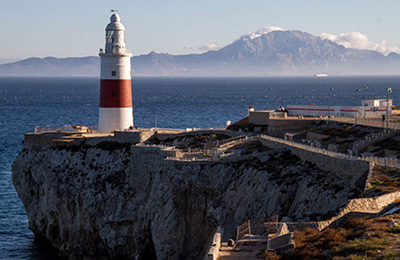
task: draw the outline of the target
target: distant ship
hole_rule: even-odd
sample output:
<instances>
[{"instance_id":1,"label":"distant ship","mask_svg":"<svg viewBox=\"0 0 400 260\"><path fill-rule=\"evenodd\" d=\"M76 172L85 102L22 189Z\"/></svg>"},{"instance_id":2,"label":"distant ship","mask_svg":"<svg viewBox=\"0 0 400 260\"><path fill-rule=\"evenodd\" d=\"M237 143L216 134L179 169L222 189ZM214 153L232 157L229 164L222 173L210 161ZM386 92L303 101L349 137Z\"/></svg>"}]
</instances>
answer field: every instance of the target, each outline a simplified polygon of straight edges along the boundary
<instances>
[{"instance_id":1,"label":"distant ship","mask_svg":"<svg viewBox=\"0 0 400 260\"><path fill-rule=\"evenodd\" d=\"M329 75L325 74L315 74L314 77L326 77Z\"/></svg>"}]
</instances>

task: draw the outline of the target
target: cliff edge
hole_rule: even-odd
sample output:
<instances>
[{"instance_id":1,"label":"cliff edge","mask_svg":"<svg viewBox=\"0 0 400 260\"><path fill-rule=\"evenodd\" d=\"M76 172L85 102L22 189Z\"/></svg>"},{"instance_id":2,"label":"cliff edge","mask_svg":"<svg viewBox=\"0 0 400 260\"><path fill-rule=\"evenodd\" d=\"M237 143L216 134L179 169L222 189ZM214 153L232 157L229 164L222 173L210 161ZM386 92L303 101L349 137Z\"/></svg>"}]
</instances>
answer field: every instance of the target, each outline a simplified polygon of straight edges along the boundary
<instances>
[{"instance_id":1,"label":"cliff edge","mask_svg":"<svg viewBox=\"0 0 400 260\"><path fill-rule=\"evenodd\" d=\"M218 226L223 228L225 238L235 238L237 226L249 219L264 221L274 215L287 216L299 220L321 219L332 216L363 191L370 168L370 163L330 157L310 152L301 152L271 145L263 145L257 140L228 149L239 151L217 160L213 159L191 160L176 155L189 152L173 147L165 147L153 132L150 140L148 135L146 144L134 138L119 139L115 136L100 138L79 138L72 142L58 142L53 135L50 142L44 140L42 135L25 136L25 147L12 166L14 186L26 209L30 228L36 236L44 237L59 250L61 256L71 259L199 259L203 257L210 239ZM208 140L216 136L211 134L202 139L197 132L186 136L163 135L164 140L173 141L177 148L183 137L187 149L191 150L190 140ZM324 162L337 163L336 169L331 165L324 167ZM158 145L151 143L156 138Z\"/></svg>"}]
</instances>

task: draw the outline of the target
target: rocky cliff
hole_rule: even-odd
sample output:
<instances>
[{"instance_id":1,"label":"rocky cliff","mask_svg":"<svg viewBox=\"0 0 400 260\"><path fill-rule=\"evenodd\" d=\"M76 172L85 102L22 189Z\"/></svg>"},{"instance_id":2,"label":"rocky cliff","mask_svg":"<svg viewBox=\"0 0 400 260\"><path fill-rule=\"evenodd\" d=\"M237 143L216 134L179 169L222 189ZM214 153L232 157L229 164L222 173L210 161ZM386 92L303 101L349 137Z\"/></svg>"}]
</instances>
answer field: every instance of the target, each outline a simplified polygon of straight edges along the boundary
<instances>
[{"instance_id":1,"label":"rocky cliff","mask_svg":"<svg viewBox=\"0 0 400 260\"><path fill-rule=\"evenodd\" d=\"M235 238L236 226L250 219L264 220L276 214L304 220L331 216L347 203L350 197L355 197L363 190L369 170L361 167L362 179L358 174L355 186L349 185L349 172L344 172L344 179L309 161L302 160L287 149L272 149L262 146L252 149L245 149L242 156L216 161L188 161L168 159L164 150L156 146L141 146L111 141L103 141L96 144L85 142L78 146L64 147L51 146L47 144L26 146L13 165L13 183L27 211L30 229L38 236L45 237L59 250L61 255L74 259L200 259L204 254L209 240L218 226L223 228L225 238Z\"/></svg>"}]
</instances>

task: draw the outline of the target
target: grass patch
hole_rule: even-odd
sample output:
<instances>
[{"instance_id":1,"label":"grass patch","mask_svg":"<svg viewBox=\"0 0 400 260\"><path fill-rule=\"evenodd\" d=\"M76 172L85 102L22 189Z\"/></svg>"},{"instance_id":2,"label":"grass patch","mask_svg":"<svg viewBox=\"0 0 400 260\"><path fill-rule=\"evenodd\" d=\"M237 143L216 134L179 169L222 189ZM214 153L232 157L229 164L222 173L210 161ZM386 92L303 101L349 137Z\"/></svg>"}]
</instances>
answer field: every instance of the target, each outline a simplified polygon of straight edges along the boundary
<instances>
[{"instance_id":1,"label":"grass patch","mask_svg":"<svg viewBox=\"0 0 400 260\"><path fill-rule=\"evenodd\" d=\"M379 194L392 192L400 189L400 170L398 169L386 167L375 166L372 173L372 177L369 185L364 195L367 197L372 196Z\"/></svg>"},{"instance_id":2,"label":"grass patch","mask_svg":"<svg viewBox=\"0 0 400 260\"><path fill-rule=\"evenodd\" d=\"M350 255L365 256L376 256L378 250L384 250L392 244L390 242L380 238L373 238L371 239L357 239L348 241L344 244L339 245L332 248L329 253L338 256L346 256Z\"/></svg>"},{"instance_id":3,"label":"grass patch","mask_svg":"<svg viewBox=\"0 0 400 260\"><path fill-rule=\"evenodd\" d=\"M317 229L307 228L302 231L295 231L294 234L296 249L292 252L282 255L282 259L296 260L301 259L314 259L319 260L332 259L336 260L361 259L394 259L398 256L391 251L392 244L400 238L397 233L393 233L389 227L389 223L393 217L398 217L399 213L391 216L375 218L359 218L345 221L341 227L335 229L327 228L320 232ZM271 254L267 259L274 259Z\"/></svg>"}]
</instances>

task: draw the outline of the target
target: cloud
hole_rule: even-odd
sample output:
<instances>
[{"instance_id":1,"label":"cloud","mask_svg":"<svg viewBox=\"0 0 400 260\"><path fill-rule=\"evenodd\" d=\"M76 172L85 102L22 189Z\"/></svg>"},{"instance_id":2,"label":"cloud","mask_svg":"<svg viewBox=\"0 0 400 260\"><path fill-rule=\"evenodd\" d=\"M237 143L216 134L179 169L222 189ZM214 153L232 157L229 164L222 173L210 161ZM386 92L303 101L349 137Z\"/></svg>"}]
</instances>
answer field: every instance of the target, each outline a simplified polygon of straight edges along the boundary
<instances>
[{"instance_id":1,"label":"cloud","mask_svg":"<svg viewBox=\"0 0 400 260\"><path fill-rule=\"evenodd\" d=\"M273 26L267 26L254 32L250 32L241 36L240 39L249 37L247 38L253 39L269 33L275 31L283 31L285 30L279 27Z\"/></svg>"},{"instance_id":2,"label":"cloud","mask_svg":"<svg viewBox=\"0 0 400 260\"><path fill-rule=\"evenodd\" d=\"M351 32L349 33L343 33L338 35L323 33L320 36L321 38L330 40L335 42L348 48L362 49L367 50L372 50L381 52L386 55L391 52L395 52L400 53L400 45L392 45L388 46L386 41L384 40L379 43L376 43L368 39L367 35L359 32Z\"/></svg>"},{"instance_id":3,"label":"cloud","mask_svg":"<svg viewBox=\"0 0 400 260\"><path fill-rule=\"evenodd\" d=\"M198 48L199 50L203 51L207 51L214 50L212 51L218 50L224 47L224 45L221 45L217 43L209 43L211 44L206 44L199 47Z\"/></svg>"},{"instance_id":4,"label":"cloud","mask_svg":"<svg viewBox=\"0 0 400 260\"><path fill-rule=\"evenodd\" d=\"M182 48L189 51L193 51L195 49L193 47L187 44Z\"/></svg>"}]
</instances>

